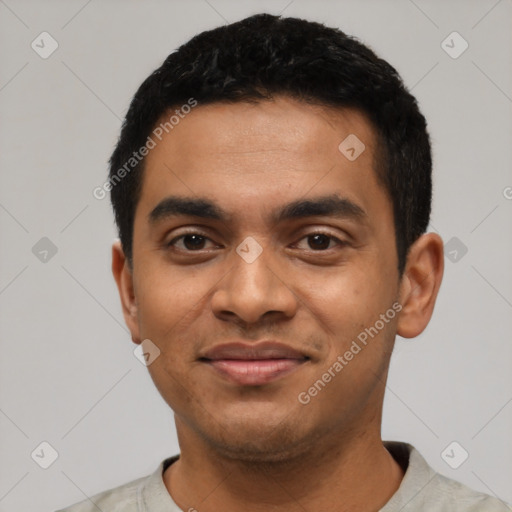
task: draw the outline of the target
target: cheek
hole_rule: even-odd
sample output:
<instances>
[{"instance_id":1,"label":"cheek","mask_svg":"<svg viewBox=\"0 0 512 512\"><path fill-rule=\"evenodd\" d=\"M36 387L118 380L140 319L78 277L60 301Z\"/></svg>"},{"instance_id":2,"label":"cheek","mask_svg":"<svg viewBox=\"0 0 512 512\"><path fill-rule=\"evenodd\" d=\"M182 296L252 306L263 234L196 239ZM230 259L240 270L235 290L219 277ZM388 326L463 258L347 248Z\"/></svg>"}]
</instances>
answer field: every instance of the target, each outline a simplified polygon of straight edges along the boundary
<instances>
[{"instance_id":1,"label":"cheek","mask_svg":"<svg viewBox=\"0 0 512 512\"><path fill-rule=\"evenodd\" d=\"M214 281L210 284L210 276L205 273L201 273L186 267L180 268L160 263L148 263L145 267L141 265L142 270L136 291L138 306L139 323L143 331L141 335L162 334L178 323L186 320L188 316L194 316L194 312L200 307Z\"/></svg>"},{"instance_id":2,"label":"cheek","mask_svg":"<svg viewBox=\"0 0 512 512\"><path fill-rule=\"evenodd\" d=\"M377 282L371 268L367 267L363 270L348 268L339 268L320 279L316 276L310 278L303 276L303 280L308 280L311 284L306 288L304 294L312 309L333 333L338 334L349 333L371 321L381 313L380 309L387 307L390 293L382 289L382 284Z\"/></svg>"},{"instance_id":3,"label":"cheek","mask_svg":"<svg viewBox=\"0 0 512 512\"><path fill-rule=\"evenodd\" d=\"M327 279L316 282L318 286L310 287L308 294L308 308L311 314L316 316L316 322L330 341L323 366L329 367L339 356L343 356L348 350L349 365L355 372L354 377L366 368L377 368L389 349L390 340L394 339L395 311L391 309L394 298L392 285L379 280L379 273L367 266L364 270L348 269L339 269ZM390 312L385 318L385 323L381 319L381 315Z\"/></svg>"}]
</instances>

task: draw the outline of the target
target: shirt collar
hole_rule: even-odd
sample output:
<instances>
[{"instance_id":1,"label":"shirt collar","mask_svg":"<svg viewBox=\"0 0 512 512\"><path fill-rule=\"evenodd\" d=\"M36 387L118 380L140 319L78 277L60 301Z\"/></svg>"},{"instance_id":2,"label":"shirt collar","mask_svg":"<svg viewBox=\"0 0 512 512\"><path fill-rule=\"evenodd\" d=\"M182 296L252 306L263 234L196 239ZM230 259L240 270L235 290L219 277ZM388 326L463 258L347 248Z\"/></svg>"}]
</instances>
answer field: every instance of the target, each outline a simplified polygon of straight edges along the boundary
<instances>
[{"instance_id":1,"label":"shirt collar","mask_svg":"<svg viewBox=\"0 0 512 512\"><path fill-rule=\"evenodd\" d=\"M435 471L430 467L422 456L411 444L394 441L384 441L383 444L393 457L402 467L405 473L399 488L387 503L379 512L394 512L398 510L406 512L408 505L417 507L422 491L427 488L436 475ZM163 480L163 473L167 467L179 459L179 454L162 460L155 472L142 482L137 491L138 512L182 512L170 495Z\"/></svg>"}]
</instances>

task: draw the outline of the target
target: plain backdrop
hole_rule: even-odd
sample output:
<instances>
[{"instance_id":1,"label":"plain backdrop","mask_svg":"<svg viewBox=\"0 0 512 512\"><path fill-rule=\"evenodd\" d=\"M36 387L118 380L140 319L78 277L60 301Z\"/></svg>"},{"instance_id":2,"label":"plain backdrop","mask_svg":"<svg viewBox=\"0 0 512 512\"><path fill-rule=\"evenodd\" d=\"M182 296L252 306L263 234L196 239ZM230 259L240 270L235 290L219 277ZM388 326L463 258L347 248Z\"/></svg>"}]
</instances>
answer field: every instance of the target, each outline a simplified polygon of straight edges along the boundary
<instances>
[{"instance_id":1,"label":"plain backdrop","mask_svg":"<svg viewBox=\"0 0 512 512\"><path fill-rule=\"evenodd\" d=\"M512 339L512 115L512 4L511 0L264 1L204 0L174 1L91 0L43 1L0 0L0 160L1 166L0 211L1 248L0 263L0 450L0 512L52 511L152 472L163 458L178 452L172 414L154 387L146 368L137 360L123 318L110 268L111 243L116 236L109 199L96 200L91 191L105 180L109 158L131 97L144 78L175 48L200 31L263 11L325 22L361 39L397 68L419 102L428 122L433 144L435 192L431 229L438 232L448 245L445 276L432 321L424 333L414 340L397 339L384 406L383 438L412 442L435 469L476 489L512 502ZM455 440L457 458L465 449L470 457L454 470L440 454ZM40 460L51 457L54 449L58 458L45 470ZM59 46L49 57L40 56L56 44L41 32L47 32ZM470 46L455 59L453 55L466 44Z\"/></svg>"}]
</instances>

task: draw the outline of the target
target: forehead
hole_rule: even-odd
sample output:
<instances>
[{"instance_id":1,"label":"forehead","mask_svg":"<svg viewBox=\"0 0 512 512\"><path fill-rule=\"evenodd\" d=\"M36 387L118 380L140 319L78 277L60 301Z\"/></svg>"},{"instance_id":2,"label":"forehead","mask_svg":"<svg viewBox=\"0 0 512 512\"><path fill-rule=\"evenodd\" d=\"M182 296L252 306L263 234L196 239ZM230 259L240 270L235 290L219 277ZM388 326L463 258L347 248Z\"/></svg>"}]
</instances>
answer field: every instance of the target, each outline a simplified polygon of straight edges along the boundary
<instances>
[{"instance_id":1,"label":"forehead","mask_svg":"<svg viewBox=\"0 0 512 512\"><path fill-rule=\"evenodd\" d=\"M243 160L247 154L253 161L256 152L267 153L287 151L305 157L322 153L336 151L343 135L356 134L363 140L368 150L366 156L373 151L375 137L373 127L364 113L352 108L335 108L310 104L287 97L280 96L272 100L261 101L254 103L243 102L233 103L215 103L197 107L168 130L146 159L149 164L171 150L183 163L200 155L217 155L228 152L233 160L237 155ZM171 116L166 112L157 124L163 124Z\"/></svg>"},{"instance_id":2,"label":"forehead","mask_svg":"<svg viewBox=\"0 0 512 512\"><path fill-rule=\"evenodd\" d=\"M224 209L247 213L249 208L263 208L296 199L300 196L338 194L366 207L386 206L382 202L387 196L376 179L375 166L376 139L373 128L365 115L354 109L339 109L307 104L284 96L274 100L251 103L218 103L197 106L163 135L146 157L140 206L146 217L152 208L167 195L213 197L224 204ZM170 114L166 114L160 121L165 123ZM354 159L354 151L358 152L363 151Z\"/></svg>"}]
</instances>

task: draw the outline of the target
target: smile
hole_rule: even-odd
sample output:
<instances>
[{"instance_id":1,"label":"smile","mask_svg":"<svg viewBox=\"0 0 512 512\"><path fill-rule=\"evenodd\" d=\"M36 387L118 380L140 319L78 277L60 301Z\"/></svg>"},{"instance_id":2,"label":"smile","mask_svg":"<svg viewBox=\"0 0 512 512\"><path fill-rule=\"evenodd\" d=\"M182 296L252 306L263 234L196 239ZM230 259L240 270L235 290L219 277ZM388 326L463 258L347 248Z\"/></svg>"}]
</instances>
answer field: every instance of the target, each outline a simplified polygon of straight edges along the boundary
<instances>
[{"instance_id":1,"label":"smile","mask_svg":"<svg viewBox=\"0 0 512 512\"><path fill-rule=\"evenodd\" d=\"M289 374L299 367L309 359L303 358L301 359L262 359L258 360L254 359L249 360L231 359L203 360L204 362L213 368L218 374L239 385L249 385L255 386L269 383L279 379Z\"/></svg>"},{"instance_id":2,"label":"smile","mask_svg":"<svg viewBox=\"0 0 512 512\"><path fill-rule=\"evenodd\" d=\"M219 375L238 385L253 386L266 384L282 378L295 370L310 359L307 355L292 347L275 341L268 340L255 343L249 343L241 341L233 342L215 346L200 355L199 361L208 365Z\"/></svg>"}]
</instances>

